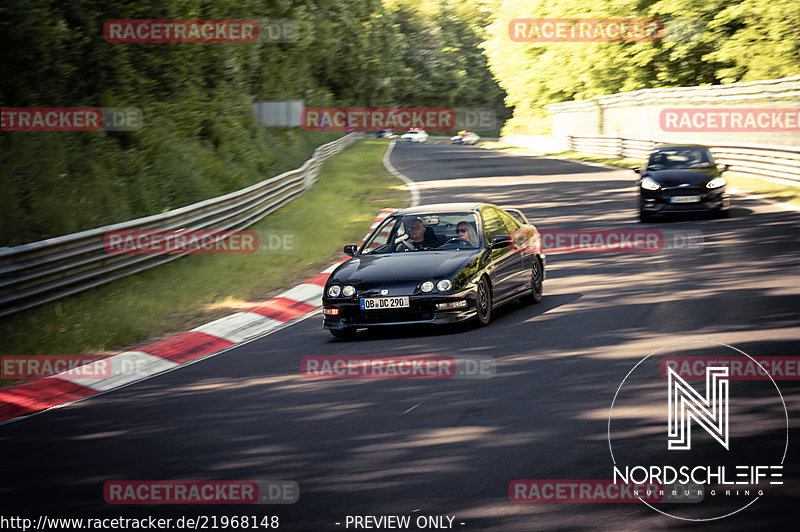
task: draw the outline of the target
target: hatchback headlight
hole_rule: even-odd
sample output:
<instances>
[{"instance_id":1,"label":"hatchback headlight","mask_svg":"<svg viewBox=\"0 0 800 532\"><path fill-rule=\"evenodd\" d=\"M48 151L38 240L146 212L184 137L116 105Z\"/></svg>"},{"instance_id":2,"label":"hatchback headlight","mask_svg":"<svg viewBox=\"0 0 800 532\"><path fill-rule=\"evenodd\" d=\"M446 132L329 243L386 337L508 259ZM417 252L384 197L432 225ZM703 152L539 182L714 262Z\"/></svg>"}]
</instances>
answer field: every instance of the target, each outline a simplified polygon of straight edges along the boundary
<instances>
[{"instance_id":1,"label":"hatchback headlight","mask_svg":"<svg viewBox=\"0 0 800 532\"><path fill-rule=\"evenodd\" d=\"M641 181L641 187L648 190L654 191L659 189L662 187L656 181L648 177L644 177Z\"/></svg>"},{"instance_id":2,"label":"hatchback headlight","mask_svg":"<svg viewBox=\"0 0 800 532\"><path fill-rule=\"evenodd\" d=\"M706 188L711 189L719 188L727 184L725 178L721 177L715 177L706 184Z\"/></svg>"},{"instance_id":3,"label":"hatchback headlight","mask_svg":"<svg viewBox=\"0 0 800 532\"><path fill-rule=\"evenodd\" d=\"M350 285L348 285L343 288L342 294L346 297L350 297L354 295L356 291L354 287Z\"/></svg>"},{"instance_id":4,"label":"hatchback headlight","mask_svg":"<svg viewBox=\"0 0 800 532\"><path fill-rule=\"evenodd\" d=\"M452 286L452 282L446 279L444 279L439 281L438 282L436 286L437 288L440 292L445 292L450 290Z\"/></svg>"},{"instance_id":5,"label":"hatchback headlight","mask_svg":"<svg viewBox=\"0 0 800 532\"><path fill-rule=\"evenodd\" d=\"M338 297L341 293L341 287L337 285L333 285L329 287L328 291L328 295L331 297Z\"/></svg>"},{"instance_id":6,"label":"hatchback headlight","mask_svg":"<svg viewBox=\"0 0 800 532\"><path fill-rule=\"evenodd\" d=\"M434 283L430 281L425 281L427 282L423 282L420 286L421 291L427 293L431 292L432 291L434 287Z\"/></svg>"}]
</instances>

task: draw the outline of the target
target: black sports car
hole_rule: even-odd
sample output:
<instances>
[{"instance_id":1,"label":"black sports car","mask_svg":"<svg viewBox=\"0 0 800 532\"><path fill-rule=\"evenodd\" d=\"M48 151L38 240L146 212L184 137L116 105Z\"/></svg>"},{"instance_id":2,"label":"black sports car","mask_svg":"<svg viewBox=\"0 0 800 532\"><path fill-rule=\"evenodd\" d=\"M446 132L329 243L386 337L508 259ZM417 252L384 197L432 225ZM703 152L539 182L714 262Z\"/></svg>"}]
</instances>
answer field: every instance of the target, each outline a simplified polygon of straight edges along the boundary
<instances>
[{"instance_id":1,"label":"black sports car","mask_svg":"<svg viewBox=\"0 0 800 532\"><path fill-rule=\"evenodd\" d=\"M538 230L516 209L503 209L491 204L455 203L422 206L397 211L388 217L371 233L360 247L353 244L344 247L344 252L353 257L337 267L327 280L323 295L324 326L337 338L351 338L358 328L404 324L437 324L452 323L475 318L481 326L491 321L493 308L521 296L537 303L542 299L542 285L545 275L545 259Z\"/></svg>"},{"instance_id":2,"label":"black sports car","mask_svg":"<svg viewBox=\"0 0 800 532\"><path fill-rule=\"evenodd\" d=\"M698 212L713 213L722 216L727 215L730 204L726 191L726 180L721 175L729 166L718 168L709 149L700 145L661 145L651 151L647 167L632 169L641 176L637 184L640 192L640 221L647 222L656 214L676 214Z\"/></svg>"}]
</instances>

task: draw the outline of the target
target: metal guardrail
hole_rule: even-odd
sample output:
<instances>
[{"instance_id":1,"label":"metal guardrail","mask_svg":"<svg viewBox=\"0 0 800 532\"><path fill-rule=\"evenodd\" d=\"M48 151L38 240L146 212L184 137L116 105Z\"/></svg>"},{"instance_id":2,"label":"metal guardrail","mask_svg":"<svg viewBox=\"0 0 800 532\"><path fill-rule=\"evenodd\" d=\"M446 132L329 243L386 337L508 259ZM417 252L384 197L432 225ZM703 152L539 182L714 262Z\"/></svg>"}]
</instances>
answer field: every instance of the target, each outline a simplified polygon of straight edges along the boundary
<instances>
[{"instance_id":1,"label":"metal guardrail","mask_svg":"<svg viewBox=\"0 0 800 532\"><path fill-rule=\"evenodd\" d=\"M121 255L105 253L103 236L110 231L189 231L198 230L223 231L244 229L285 204L314 184L323 161L361 137L359 133L353 133L317 148L309 159L299 168L231 193L160 214L13 247L0 249L0 317L5 316L68 296L165 263L185 255L181 253L169 255Z\"/></svg>"},{"instance_id":2,"label":"metal guardrail","mask_svg":"<svg viewBox=\"0 0 800 532\"><path fill-rule=\"evenodd\" d=\"M754 176L785 180L800 185L800 148L754 144L724 144L718 143L709 145L716 161L721 164L728 164L732 172ZM567 150L612 157L620 157L646 159L651 149L656 145L668 143L685 144L685 141L678 141L643 139L632 139L603 136L567 136L566 141Z\"/></svg>"}]
</instances>

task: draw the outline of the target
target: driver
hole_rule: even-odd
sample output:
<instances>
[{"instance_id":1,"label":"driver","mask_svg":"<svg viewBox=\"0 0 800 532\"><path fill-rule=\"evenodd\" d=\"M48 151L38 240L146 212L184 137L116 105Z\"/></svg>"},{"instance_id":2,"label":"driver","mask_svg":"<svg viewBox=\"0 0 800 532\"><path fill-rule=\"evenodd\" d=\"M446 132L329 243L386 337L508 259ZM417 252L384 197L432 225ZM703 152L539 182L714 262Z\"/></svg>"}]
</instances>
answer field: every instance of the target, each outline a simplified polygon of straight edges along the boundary
<instances>
[{"instance_id":1,"label":"driver","mask_svg":"<svg viewBox=\"0 0 800 532\"><path fill-rule=\"evenodd\" d=\"M407 250L438 247L441 243L432 235L426 235L426 229L421 219L419 218L414 218L408 227L409 238L397 246L397 251Z\"/></svg>"},{"instance_id":2,"label":"driver","mask_svg":"<svg viewBox=\"0 0 800 532\"><path fill-rule=\"evenodd\" d=\"M457 238L459 238L468 241L471 245L476 246L478 245L478 239L475 230L470 223L465 221L462 221L457 224L456 232Z\"/></svg>"}]
</instances>

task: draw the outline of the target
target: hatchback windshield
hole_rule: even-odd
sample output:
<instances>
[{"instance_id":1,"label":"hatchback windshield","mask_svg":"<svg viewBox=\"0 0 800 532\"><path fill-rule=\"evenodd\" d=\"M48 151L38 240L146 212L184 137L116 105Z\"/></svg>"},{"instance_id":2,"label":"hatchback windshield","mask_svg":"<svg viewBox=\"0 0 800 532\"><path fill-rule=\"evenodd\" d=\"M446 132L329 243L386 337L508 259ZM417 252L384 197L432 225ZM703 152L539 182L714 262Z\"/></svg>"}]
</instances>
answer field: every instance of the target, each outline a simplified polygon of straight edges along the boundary
<instances>
[{"instance_id":1,"label":"hatchback windshield","mask_svg":"<svg viewBox=\"0 0 800 532\"><path fill-rule=\"evenodd\" d=\"M647 168L656 170L665 169L706 168L713 165L713 160L709 151L705 149L693 147L677 147L658 150L650 155L650 159Z\"/></svg>"}]
</instances>

